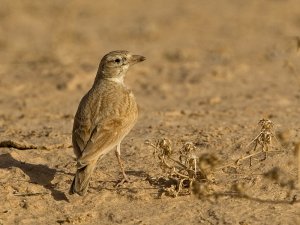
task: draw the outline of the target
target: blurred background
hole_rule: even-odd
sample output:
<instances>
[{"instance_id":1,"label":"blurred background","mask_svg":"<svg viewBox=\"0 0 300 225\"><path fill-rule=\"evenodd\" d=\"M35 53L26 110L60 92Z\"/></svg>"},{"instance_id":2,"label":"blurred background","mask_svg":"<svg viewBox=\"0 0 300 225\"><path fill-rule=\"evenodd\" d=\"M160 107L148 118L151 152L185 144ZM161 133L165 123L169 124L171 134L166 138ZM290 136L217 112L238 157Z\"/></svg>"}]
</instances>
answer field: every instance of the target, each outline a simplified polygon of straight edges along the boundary
<instances>
[{"instance_id":1,"label":"blurred background","mask_svg":"<svg viewBox=\"0 0 300 225\"><path fill-rule=\"evenodd\" d=\"M296 0L241 1L237 0L211 1L198 0L180 1L173 0L157 1L130 0L126 1L58 1L9 1L1 0L0 5L0 127L14 126L15 129L24 130L30 125L33 129L40 129L51 120L51 127L61 129L69 135L73 116L76 110L79 100L92 84L100 60L104 54L113 50L124 49L147 57L147 61L132 68L126 81L136 94L141 110L141 128L150 124L157 126L169 120L172 126L180 125L179 120L172 118L185 115L181 123L204 127L225 123L248 122L253 116L259 120L262 117L280 117L280 122L291 121L291 116L297 117L299 110L299 45L300 15ZM280 112L289 114L289 118L277 115Z\"/></svg>"},{"instance_id":2,"label":"blurred background","mask_svg":"<svg viewBox=\"0 0 300 225\"><path fill-rule=\"evenodd\" d=\"M245 177L245 189L255 200L235 199L219 199L219 205L209 201L173 199L167 198L160 200L153 197L158 192L147 180L147 176L159 176L160 171L152 155L152 149L144 145L145 140L164 137L171 138L177 143L192 142L203 152L213 153L226 162L246 154L246 150L240 147L242 143L249 143L256 135L257 122L263 118L271 119L279 130L285 134L289 149L285 155L276 155L250 169L245 166L247 172L260 173L279 165L287 172L289 179L296 179L296 169L291 141L299 141L300 113L300 62L300 13L298 0L220 0L216 1L200 0L153 0L149 1L137 0L53 0L49 1L33 0L0 0L0 141L7 140L29 143L38 146L36 150L22 151L9 148L1 148L0 173L0 192L4 193L0 203L0 225L2 220L8 224L51 224L68 222L92 224L103 220L103 224L119 223L128 224L166 224L175 219L177 224L242 224L264 224L272 218L273 224L300 224L295 220L296 205L263 203L254 198L278 199L290 201L290 196L273 182L267 183L259 177ZM140 115L137 124L122 143L122 150L130 176L138 181L127 189L115 190L113 185L119 174L114 154L110 153L102 160L94 174L90 189L92 193L84 199L72 200L73 205L66 202L66 194L76 167L71 144L71 134L73 118L80 100L92 85L100 59L108 52L121 49L145 56L148 60L134 66L128 73L125 81L135 94L140 107ZM42 195L19 197L13 194L32 193L47 193ZM186 216L179 216L184 210Z\"/></svg>"},{"instance_id":3,"label":"blurred background","mask_svg":"<svg viewBox=\"0 0 300 225\"><path fill-rule=\"evenodd\" d=\"M105 53L114 49L128 49L132 51L146 53L150 60L160 60L160 56L179 50L191 51L195 54L220 47L229 48L234 55L251 57L253 52L265 47L276 38L297 35L300 20L297 5L297 1L289 0L275 0L243 2L236 0L215 1L191 0L184 3L180 1L153 1L129 0L124 2L116 1L57 1L7 1L1 0L0 16L1 20L1 61L4 63L13 61L17 63L45 59L54 59L63 64L97 63L99 58Z\"/></svg>"}]
</instances>

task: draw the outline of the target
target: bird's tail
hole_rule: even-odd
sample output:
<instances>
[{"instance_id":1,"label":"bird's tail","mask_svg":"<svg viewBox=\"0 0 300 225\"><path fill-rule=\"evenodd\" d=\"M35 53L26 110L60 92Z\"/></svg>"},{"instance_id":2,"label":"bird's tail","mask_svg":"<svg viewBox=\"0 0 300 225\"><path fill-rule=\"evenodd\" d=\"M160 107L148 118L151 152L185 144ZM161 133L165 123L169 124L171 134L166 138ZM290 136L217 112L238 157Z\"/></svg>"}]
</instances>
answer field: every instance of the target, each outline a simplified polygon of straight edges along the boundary
<instances>
[{"instance_id":1,"label":"bird's tail","mask_svg":"<svg viewBox=\"0 0 300 225\"><path fill-rule=\"evenodd\" d=\"M73 194L76 193L82 196L85 195L88 189L89 183L92 173L94 170L96 163L97 162L94 162L87 165L85 165L77 169L77 171L72 183L71 187L69 191L69 194Z\"/></svg>"}]
</instances>

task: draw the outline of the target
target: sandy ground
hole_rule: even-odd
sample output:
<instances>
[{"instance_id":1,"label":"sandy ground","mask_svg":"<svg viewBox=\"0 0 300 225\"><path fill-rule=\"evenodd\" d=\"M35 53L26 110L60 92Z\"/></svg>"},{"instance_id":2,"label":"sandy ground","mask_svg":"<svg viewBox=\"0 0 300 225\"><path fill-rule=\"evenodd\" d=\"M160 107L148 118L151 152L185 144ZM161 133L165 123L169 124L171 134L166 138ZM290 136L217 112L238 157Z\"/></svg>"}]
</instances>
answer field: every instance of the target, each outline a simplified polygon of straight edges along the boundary
<instances>
[{"instance_id":1,"label":"sandy ground","mask_svg":"<svg viewBox=\"0 0 300 225\"><path fill-rule=\"evenodd\" d=\"M10 1L0 0L0 141L8 140L35 145L37 149L20 150L15 148L0 148L0 224L244 224L300 224L299 192L295 188L297 177L297 163L295 159L293 143L300 141L300 62L299 44L296 38L300 31L300 19L299 2L295 0L240 1L236 0L212 1L181 1L177 0L153 1L130 0L126 1ZM81 97L91 87L100 59L105 53L119 49L125 49L147 57L147 61L132 68L125 81L134 91L141 110L138 123L122 143L122 153L126 163L126 171L134 182L115 189L115 184L121 175L113 151L106 155L99 164L93 176L88 195L84 197L67 195L75 169L75 160L71 144L71 132L74 115ZM150 181L164 175L152 153L154 149L144 144L145 140L154 140L164 137L171 139L177 149L185 142L190 141L198 148L198 153L208 152L217 156L223 165L247 154L247 148L242 148L257 135L257 122L262 118L270 118L284 137L280 147L285 153L270 153L265 161L255 161L251 168L246 162L236 169L228 168L217 173L215 187L226 194L216 199L199 198L193 195L186 195L173 198L160 193L165 183ZM247 197L227 194L232 184L241 184ZM275 178L263 176L275 168L277 172Z\"/></svg>"}]
</instances>

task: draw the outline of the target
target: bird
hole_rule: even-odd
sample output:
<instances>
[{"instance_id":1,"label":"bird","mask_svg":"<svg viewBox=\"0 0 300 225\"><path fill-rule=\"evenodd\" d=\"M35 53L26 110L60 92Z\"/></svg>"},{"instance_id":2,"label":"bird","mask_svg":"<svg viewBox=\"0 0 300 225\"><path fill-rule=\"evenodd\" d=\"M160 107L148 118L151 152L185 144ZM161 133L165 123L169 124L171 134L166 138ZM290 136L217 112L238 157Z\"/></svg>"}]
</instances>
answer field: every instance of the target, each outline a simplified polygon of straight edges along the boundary
<instances>
[{"instance_id":1,"label":"bird","mask_svg":"<svg viewBox=\"0 0 300 225\"><path fill-rule=\"evenodd\" d=\"M146 58L140 55L135 55L126 50L111 51L101 59L95 79L93 84L89 91L84 95L80 102L76 113L74 119L72 134L72 138L73 150L76 156L77 162L77 170L70 188L69 194L77 194L81 196L86 195L91 177L99 159L100 159L114 148L117 159L123 175L123 178L118 185L122 184L129 181L124 169L123 163L120 156L120 146L123 139L133 127L137 121L138 115L138 106L131 90L125 85L124 80L126 73L131 66L137 63L144 61Z\"/></svg>"}]
</instances>

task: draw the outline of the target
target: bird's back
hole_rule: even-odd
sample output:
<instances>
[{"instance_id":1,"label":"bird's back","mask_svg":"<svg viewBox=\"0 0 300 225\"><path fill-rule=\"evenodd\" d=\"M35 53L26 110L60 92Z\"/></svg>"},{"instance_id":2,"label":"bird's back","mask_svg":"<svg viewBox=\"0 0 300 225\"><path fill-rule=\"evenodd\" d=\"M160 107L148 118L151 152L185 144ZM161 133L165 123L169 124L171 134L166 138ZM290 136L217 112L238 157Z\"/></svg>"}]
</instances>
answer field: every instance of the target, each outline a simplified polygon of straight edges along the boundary
<instances>
[{"instance_id":1,"label":"bird's back","mask_svg":"<svg viewBox=\"0 0 300 225\"><path fill-rule=\"evenodd\" d=\"M85 149L89 141L94 141L90 139L101 138L98 142L99 148L106 143L122 141L120 140L128 133L135 123L138 115L138 109L132 92L123 85L112 81L103 79L99 83L94 85L82 99L80 103L74 120L72 136L72 140L74 148L74 151L77 157L81 157L82 153ZM95 136L95 132L98 132Z\"/></svg>"}]
</instances>

